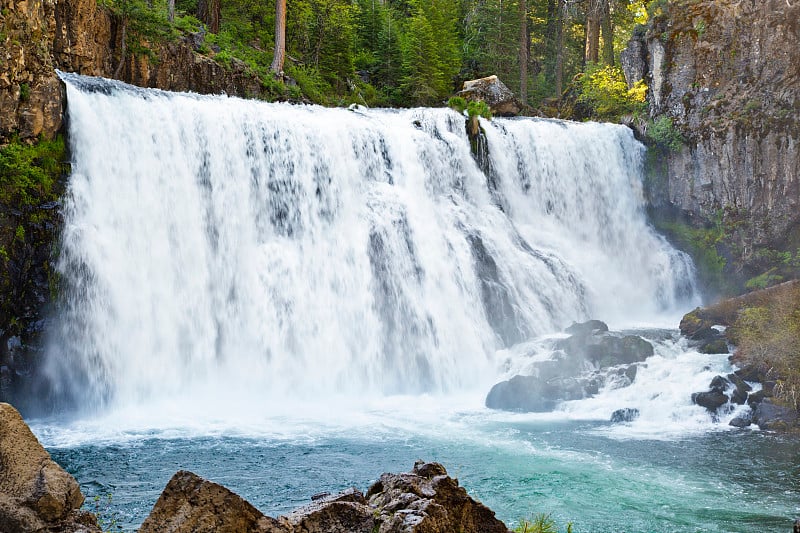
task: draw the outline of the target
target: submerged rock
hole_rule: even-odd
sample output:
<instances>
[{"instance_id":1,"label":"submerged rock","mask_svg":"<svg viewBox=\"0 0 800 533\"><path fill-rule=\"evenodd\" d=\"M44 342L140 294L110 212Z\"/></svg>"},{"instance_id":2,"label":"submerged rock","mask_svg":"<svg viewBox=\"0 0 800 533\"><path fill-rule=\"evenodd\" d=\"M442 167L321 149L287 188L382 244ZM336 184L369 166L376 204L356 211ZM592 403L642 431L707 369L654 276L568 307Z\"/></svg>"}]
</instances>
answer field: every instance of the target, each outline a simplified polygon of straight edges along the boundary
<instances>
[{"instance_id":1,"label":"submerged rock","mask_svg":"<svg viewBox=\"0 0 800 533\"><path fill-rule=\"evenodd\" d=\"M54 462L16 410L10 404L0 403L0 532L49 531L94 533L100 531L92 514L79 511L84 498L75 479Z\"/></svg>"},{"instance_id":2,"label":"submerged rock","mask_svg":"<svg viewBox=\"0 0 800 533\"><path fill-rule=\"evenodd\" d=\"M618 423L631 422L638 418L640 414L639 409L633 408L622 408L624 409L619 409L613 412L610 419L610 423Z\"/></svg>"},{"instance_id":3,"label":"submerged rock","mask_svg":"<svg viewBox=\"0 0 800 533\"><path fill-rule=\"evenodd\" d=\"M521 376L517 375L507 381L501 382L493 386L486 398L485 405L493 409L514 410L528 412L545 412L550 411L555 407L557 391L554 386L536 376Z\"/></svg>"},{"instance_id":4,"label":"submerged rock","mask_svg":"<svg viewBox=\"0 0 800 533\"><path fill-rule=\"evenodd\" d=\"M735 427L740 428L749 427L752 423L752 413L747 414L742 416L738 416L732 419L729 423L729 425Z\"/></svg>"}]
</instances>

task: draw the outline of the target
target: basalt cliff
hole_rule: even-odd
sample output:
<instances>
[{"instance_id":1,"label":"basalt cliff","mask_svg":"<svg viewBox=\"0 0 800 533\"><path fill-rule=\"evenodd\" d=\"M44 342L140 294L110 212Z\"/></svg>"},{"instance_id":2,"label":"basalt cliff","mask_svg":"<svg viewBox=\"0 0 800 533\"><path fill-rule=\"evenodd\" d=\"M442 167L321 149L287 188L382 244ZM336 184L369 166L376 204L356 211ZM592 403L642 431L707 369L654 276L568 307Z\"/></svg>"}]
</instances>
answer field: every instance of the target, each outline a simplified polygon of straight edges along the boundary
<instances>
[{"instance_id":1,"label":"basalt cliff","mask_svg":"<svg viewBox=\"0 0 800 533\"><path fill-rule=\"evenodd\" d=\"M648 84L650 117L684 141L681 149L663 150L650 160L649 198L656 220L677 239L695 250L700 262L723 292L739 292L748 281L752 289L796 276L800 267L800 65L796 46L800 38L800 3L783 0L679 0L663 3L646 28L639 28L621 59L630 85L642 78ZM682 231L676 222L688 225Z\"/></svg>"}]
</instances>

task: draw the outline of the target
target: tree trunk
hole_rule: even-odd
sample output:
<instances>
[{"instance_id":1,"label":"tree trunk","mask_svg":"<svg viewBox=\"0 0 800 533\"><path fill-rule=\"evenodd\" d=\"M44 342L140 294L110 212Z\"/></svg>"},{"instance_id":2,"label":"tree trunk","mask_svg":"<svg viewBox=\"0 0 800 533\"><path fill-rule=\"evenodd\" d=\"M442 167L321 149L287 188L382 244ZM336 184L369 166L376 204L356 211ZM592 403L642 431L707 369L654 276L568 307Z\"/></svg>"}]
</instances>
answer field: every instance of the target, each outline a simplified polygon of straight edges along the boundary
<instances>
[{"instance_id":1,"label":"tree trunk","mask_svg":"<svg viewBox=\"0 0 800 533\"><path fill-rule=\"evenodd\" d=\"M584 58L586 63L597 63L599 59L600 18L600 0L589 0L587 12L586 26L585 31L586 35L585 48L585 54Z\"/></svg>"},{"instance_id":2,"label":"tree trunk","mask_svg":"<svg viewBox=\"0 0 800 533\"><path fill-rule=\"evenodd\" d=\"M221 17L221 0L199 0L197 13L198 15L198 19L206 25L209 32L215 34L219 33Z\"/></svg>"},{"instance_id":3,"label":"tree trunk","mask_svg":"<svg viewBox=\"0 0 800 533\"><path fill-rule=\"evenodd\" d=\"M563 91L563 68L565 48L566 30L566 19L567 15L566 0L558 0L559 7L558 8L557 39L555 74L555 96L560 99Z\"/></svg>"},{"instance_id":4,"label":"tree trunk","mask_svg":"<svg viewBox=\"0 0 800 533\"><path fill-rule=\"evenodd\" d=\"M127 53L127 33L128 19L126 15L120 17L121 32L119 61L114 73L114 78L119 79L125 64Z\"/></svg>"},{"instance_id":5,"label":"tree trunk","mask_svg":"<svg viewBox=\"0 0 800 533\"><path fill-rule=\"evenodd\" d=\"M273 73L277 76L282 77L285 58L285 45L286 23L286 0L276 0L275 42L273 61L270 68Z\"/></svg>"},{"instance_id":6,"label":"tree trunk","mask_svg":"<svg viewBox=\"0 0 800 533\"><path fill-rule=\"evenodd\" d=\"M168 20L170 23L174 22L175 8L175 0L168 0Z\"/></svg>"},{"instance_id":7,"label":"tree trunk","mask_svg":"<svg viewBox=\"0 0 800 533\"><path fill-rule=\"evenodd\" d=\"M523 105L527 105L527 89L529 45L527 18L527 4L526 0L520 0L519 10L520 8L520 40L519 53L520 81L519 98Z\"/></svg>"},{"instance_id":8,"label":"tree trunk","mask_svg":"<svg viewBox=\"0 0 800 533\"><path fill-rule=\"evenodd\" d=\"M602 0L602 19L601 26L603 42L603 51L602 53L604 65L614 66L614 46L613 23L611 15L610 0Z\"/></svg>"}]
</instances>

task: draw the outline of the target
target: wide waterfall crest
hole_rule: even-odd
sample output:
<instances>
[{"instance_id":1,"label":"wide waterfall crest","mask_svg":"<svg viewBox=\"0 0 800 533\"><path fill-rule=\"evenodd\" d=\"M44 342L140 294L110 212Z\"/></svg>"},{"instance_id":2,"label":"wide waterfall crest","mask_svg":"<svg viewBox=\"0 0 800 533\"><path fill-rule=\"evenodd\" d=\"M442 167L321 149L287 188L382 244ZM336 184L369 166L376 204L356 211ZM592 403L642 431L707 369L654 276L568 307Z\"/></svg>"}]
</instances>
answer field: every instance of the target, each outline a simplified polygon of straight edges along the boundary
<instances>
[{"instance_id":1,"label":"wide waterfall crest","mask_svg":"<svg viewBox=\"0 0 800 533\"><path fill-rule=\"evenodd\" d=\"M58 266L64 287L55 338L49 356L50 373L63 390L78 390L91 403L133 403L152 396L201 392L210 384L228 384L231 389L319 397L342 392L387 394L454 391L489 385L497 374L495 350L589 317L623 321L646 319L695 297L691 261L647 227L640 184L642 148L626 127L526 119L482 121L489 150L488 176L473 160L462 117L449 109L351 110L267 103L138 89L116 82L65 75L73 172L66 197L63 242Z\"/></svg>"}]
</instances>

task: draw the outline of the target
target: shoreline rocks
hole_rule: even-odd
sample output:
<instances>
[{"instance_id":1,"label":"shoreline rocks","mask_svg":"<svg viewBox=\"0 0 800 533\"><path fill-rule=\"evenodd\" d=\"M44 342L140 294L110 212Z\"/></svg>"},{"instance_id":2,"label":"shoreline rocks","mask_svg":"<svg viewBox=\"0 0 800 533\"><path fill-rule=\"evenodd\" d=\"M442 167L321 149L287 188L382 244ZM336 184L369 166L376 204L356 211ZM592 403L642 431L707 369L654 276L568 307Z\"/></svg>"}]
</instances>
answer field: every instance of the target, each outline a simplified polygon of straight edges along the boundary
<instances>
[{"instance_id":1,"label":"shoreline rocks","mask_svg":"<svg viewBox=\"0 0 800 533\"><path fill-rule=\"evenodd\" d=\"M180 471L174 475L138 533L449 533L455 531L466 533L508 533L506 526L496 518L494 512L469 496L456 479L449 477L442 464L417 461L411 472L399 474L384 473L364 494L353 488L334 495L314 495L311 503L284 516L273 518L264 515L245 500L226 488L187 471Z\"/></svg>"},{"instance_id":2,"label":"shoreline rocks","mask_svg":"<svg viewBox=\"0 0 800 533\"><path fill-rule=\"evenodd\" d=\"M0 531L7 532L45 531L71 533L100 533L95 516L80 509L84 499L76 480L53 461L26 424L17 410L9 404L0 403Z\"/></svg>"}]
</instances>

